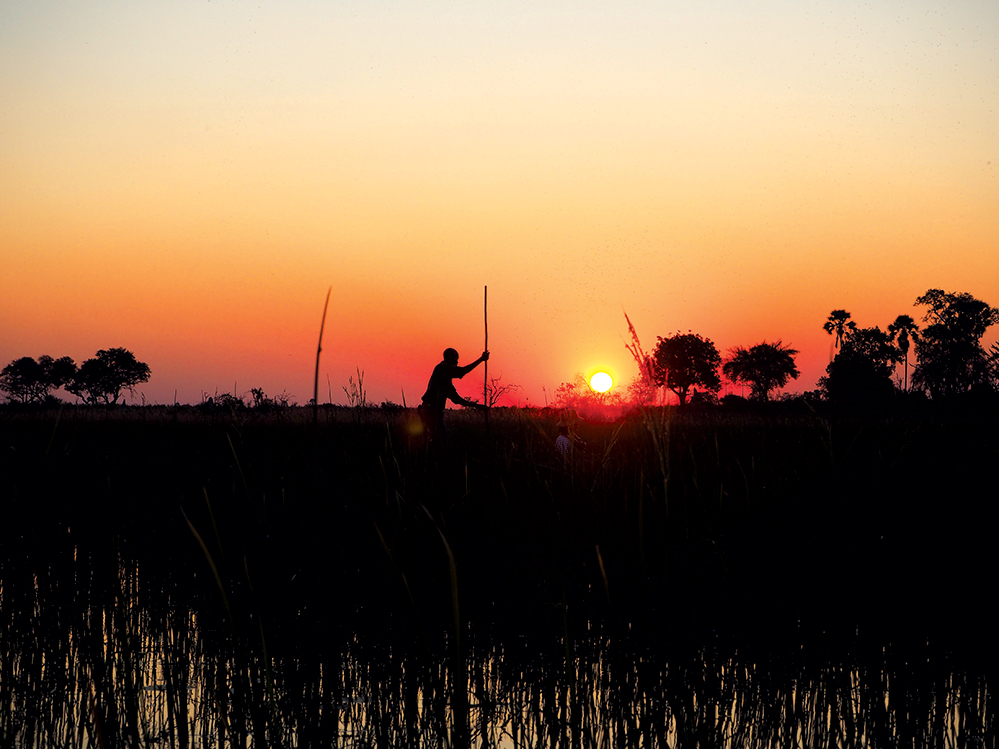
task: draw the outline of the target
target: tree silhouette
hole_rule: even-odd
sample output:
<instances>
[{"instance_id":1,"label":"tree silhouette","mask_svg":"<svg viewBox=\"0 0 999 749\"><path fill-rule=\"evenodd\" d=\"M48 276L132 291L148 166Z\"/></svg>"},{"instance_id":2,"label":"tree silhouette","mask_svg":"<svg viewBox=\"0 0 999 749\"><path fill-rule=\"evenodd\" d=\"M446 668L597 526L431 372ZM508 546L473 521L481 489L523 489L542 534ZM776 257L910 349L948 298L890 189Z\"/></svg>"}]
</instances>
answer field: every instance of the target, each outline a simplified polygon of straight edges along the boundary
<instances>
[{"instance_id":1,"label":"tree silhouette","mask_svg":"<svg viewBox=\"0 0 999 749\"><path fill-rule=\"evenodd\" d=\"M898 316L888 327L887 332L891 341L896 342L904 365L904 371L903 390L908 391L908 354L910 347L910 341L917 341L919 337L919 328L911 316L902 314Z\"/></svg>"},{"instance_id":2,"label":"tree silhouette","mask_svg":"<svg viewBox=\"0 0 999 749\"><path fill-rule=\"evenodd\" d=\"M856 400L867 400L890 397L894 390L890 375L900 358L899 350L892 343L888 334L876 326L868 328L853 328L848 330L839 353L827 367L828 376L820 379L820 383L831 399Z\"/></svg>"},{"instance_id":3,"label":"tree silhouette","mask_svg":"<svg viewBox=\"0 0 999 749\"><path fill-rule=\"evenodd\" d=\"M645 376L644 372L641 372L635 376L627 386L627 397L629 401L643 408L655 405L657 403L659 394L659 387Z\"/></svg>"},{"instance_id":4,"label":"tree silhouette","mask_svg":"<svg viewBox=\"0 0 999 749\"><path fill-rule=\"evenodd\" d=\"M83 362L73 379L66 387L68 391L82 398L86 403L93 404L103 403L110 405L117 403L122 391L133 389L135 385L149 380L150 372L148 365L137 360L132 352L120 347L98 351L96 357Z\"/></svg>"},{"instance_id":5,"label":"tree silhouette","mask_svg":"<svg viewBox=\"0 0 999 749\"><path fill-rule=\"evenodd\" d=\"M0 373L0 390L8 395L9 399L23 403L44 402L52 390L62 386L71 380L76 371L76 365L69 356L56 359L44 354L36 361L30 357L23 357L8 364Z\"/></svg>"},{"instance_id":6,"label":"tree silhouette","mask_svg":"<svg viewBox=\"0 0 999 749\"><path fill-rule=\"evenodd\" d=\"M835 334L835 346L838 351L841 348L846 332L856 328L856 324L850 320L851 316L847 310L832 310L823 328L830 335Z\"/></svg>"},{"instance_id":7,"label":"tree silhouette","mask_svg":"<svg viewBox=\"0 0 999 749\"><path fill-rule=\"evenodd\" d=\"M653 354L653 374L657 385L666 387L676 393L682 406L686 403L692 389L696 392L698 386L711 393L716 393L720 390L721 384L718 369L721 363L721 357L712 341L694 333L676 334L668 338L659 337L657 346Z\"/></svg>"},{"instance_id":8,"label":"tree silhouette","mask_svg":"<svg viewBox=\"0 0 999 749\"><path fill-rule=\"evenodd\" d=\"M992 389L999 390L999 341L991 346L986 355L988 373Z\"/></svg>"},{"instance_id":9,"label":"tree silhouette","mask_svg":"<svg viewBox=\"0 0 999 749\"><path fill-rule=\"evenodd\" d=\"M967 293L948 293L938 289L930 289L916 300L915 305L924 305L928 308L924 316L925 325L916 343L917 365L913 375L913 384L929 391L932 397L943 397L963 393L978 385L987 385L989 380L987 356L980 342L988 327L999 322L999 310Z\"/></svg>"},{"instance_id":10,"label":"tree silhouette","mask_svg":"<svg viewBox=\"0 0 999 749\"><path fill-rule=\"evenodd\" d=\"M0 373L0 390L7 394L9 400L27 403L42 399L48 391L47 382L43 367L31 357L23 357L8 364Z\"/></svg>"},{"instance_id":11,"label":"tree silhouette","mask_svg":"<svg viewBox=\"0 0 999 749\"><path fill-rule=\"evenodd\" d=\"M769 394L773 389L783 387L791 379L797 379L800 373L795 364L794 357L798 354L797 350L783 346L781 340L771 344L764 342L748 349L737 347L731 350L731 358L722 365L724 375L734 382L750 385L752 397L758 400L765 401L769 400Z\"/></svg>"},{"instance_id":12,"label":"tree silhouette","mask_svg":"<svg viewBox=\"0 0 999 749\"><path fill-rule=\"evenodd\" d=\"M521 385L513 384L505 384L501 383L502 375L490 377L486 389L487 396L486 401L486 405L490 407L495 407L502 398L515 392L522 389Z\"/></svg>"}]
</instances>

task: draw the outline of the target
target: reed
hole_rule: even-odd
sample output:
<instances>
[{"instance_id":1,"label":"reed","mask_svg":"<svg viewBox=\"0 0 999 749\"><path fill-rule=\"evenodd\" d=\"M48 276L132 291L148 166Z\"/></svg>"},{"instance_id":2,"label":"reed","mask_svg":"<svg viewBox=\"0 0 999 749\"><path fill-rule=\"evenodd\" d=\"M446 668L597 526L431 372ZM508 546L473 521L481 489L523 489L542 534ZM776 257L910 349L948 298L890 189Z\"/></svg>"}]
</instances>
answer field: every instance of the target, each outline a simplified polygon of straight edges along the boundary
<instances>
[{"instance_id":1,"label":"reed","mask_svg":"<svg viewBox=\"0 0 999 749\"><path fill-rule=\"evenodd\" d=\"M642 746L777 747L798 741L817 748L868 745L982 745L996 730L987 674L962 663L951 649L922 640L896 637L888 648L858 633L802 632L795 641L712 638L704 642L670 643L596 631L559 636L466 626L461 663L446 656L446 637L414 645L382 631L363 630L331 642L328 633L290 638L274 657L273 709L266 709L263 653L213 629L199 611L208 602L168 577L127 566L120 569L122 592L148 591L126 603L130 616L114 617L122 602L95 589L67 590L56 571L20 584L4 564L4 622L4 676L0 693L14 709L0 712L7 745L191 745L244 746L250 741L269 746L333 745L355 747L395 745L448 746L457 738L473 745ZM78 610L70 638L37 613ZM463 688L464 706L452 693ZM116 620L109 631L102 622Z\"/></svg>"},{"instance_id":2,"label":"reed","mask_svg":"<svg viewBox=\"0 0 999 749\"><path fill-rule=\"evenodd\" d=\"M322 342L329 299L332 287L330 287L326 296L317 346L315 371L314 380L314 389L312 405L313 423L314 425L318 424L318 410L319 406L318 395L318 386L319 378L320 358L322 347Z\"/></svg>"},{"instance_id":3,"label":"reed","mask_svg":"<svg viewBox=\"0 0 999 749\"><path fill-rule=\"evenodd\" d=\"M990 418L860 418L775 409L756 412L647 410L615 424L579 423L588 450L567 465L554 450L556 414L497 409L487 438L477 415L451 414L452 447L431 464L405 412L329 410L329 419L312 431L307 410L231 422L193 413L102 414L68 408L60 415L14 415L0 422L0 479L10 520L0 530L0 733L24 744L81 745L100 719L106 736L134 744L169 735L178 743L295 745L299 739L350 746L451 742L604 744L776 746L806 735L810 745L969 742L994 730L987 669L974 643L986 643L988 569L987 503L981 491L993 464ZM930 604L944 587L963 603L959 629L952 609Z\"/></svg>"}]
</instances>

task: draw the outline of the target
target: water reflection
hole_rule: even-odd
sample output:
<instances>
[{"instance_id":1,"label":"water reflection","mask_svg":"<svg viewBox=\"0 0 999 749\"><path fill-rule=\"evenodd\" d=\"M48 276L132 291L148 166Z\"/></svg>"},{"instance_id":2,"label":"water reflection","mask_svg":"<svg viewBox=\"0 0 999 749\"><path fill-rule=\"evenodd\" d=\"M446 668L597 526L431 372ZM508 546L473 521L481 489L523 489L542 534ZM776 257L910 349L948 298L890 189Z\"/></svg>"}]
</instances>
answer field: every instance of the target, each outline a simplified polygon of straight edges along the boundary
<instances>
[{"instance_id":1,"label":"water reflection","mask_svg":"<svg viewBox=\"0 0 999 749\"><path fill-rule=\"evenodd\" d=\"M69 546L34 566L7 554L0 569L2 624L0 659L0 733L5 747L223 746L727 747L994 746L995 714L984 673L972 673L932 643L804 634L797 639L737 646L726 639L652 641L590 629L569 638L534 629L529 633L466 628L461 639L411 634L404 625L344 631L333 609L302 609L265 619L248 607L227 620L211 585L182 570L140 568L121 554L89 555Z\"/></svg>"}]
</instances>

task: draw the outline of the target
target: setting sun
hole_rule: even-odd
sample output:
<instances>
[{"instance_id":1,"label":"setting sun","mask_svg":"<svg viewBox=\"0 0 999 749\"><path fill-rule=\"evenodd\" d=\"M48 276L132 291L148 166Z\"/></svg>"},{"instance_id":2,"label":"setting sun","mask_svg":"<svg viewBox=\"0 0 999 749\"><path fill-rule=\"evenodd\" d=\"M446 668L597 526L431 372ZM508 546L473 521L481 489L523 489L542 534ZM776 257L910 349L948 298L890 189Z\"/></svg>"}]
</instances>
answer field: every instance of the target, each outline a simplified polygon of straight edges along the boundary
<instances>
[{"instance_id":1,"label":"setting sun","mask_svg":"<svg viewBox=\"0 0 999 749\"><path fill-rule=\"evenodd\" d=\"M613 385L613 379L608 373L600 371L592 375L589 381L590 387L595 391L601 393L607 392Z\"/></svg>"}]
</instances>

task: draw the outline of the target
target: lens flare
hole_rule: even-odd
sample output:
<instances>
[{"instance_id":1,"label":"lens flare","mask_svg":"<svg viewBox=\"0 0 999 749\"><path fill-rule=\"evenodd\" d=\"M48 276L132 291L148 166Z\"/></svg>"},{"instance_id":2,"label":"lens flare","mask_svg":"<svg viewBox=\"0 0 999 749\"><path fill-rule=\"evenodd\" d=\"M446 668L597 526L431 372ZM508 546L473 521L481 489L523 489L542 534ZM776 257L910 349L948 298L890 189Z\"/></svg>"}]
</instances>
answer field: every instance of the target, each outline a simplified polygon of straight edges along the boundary
<instances>
[{"instance_id":1,"label":"lens flare","mask_svg":"<svg viewBox=\"0 0 999 749\"><path fill-rule=\"evenodd\" d=\"M607 392L613 385L613 379L608 373L600 371L592 375L589 381L590 387L595 391L601 393Z\"/></svg>"}]
</instances>

